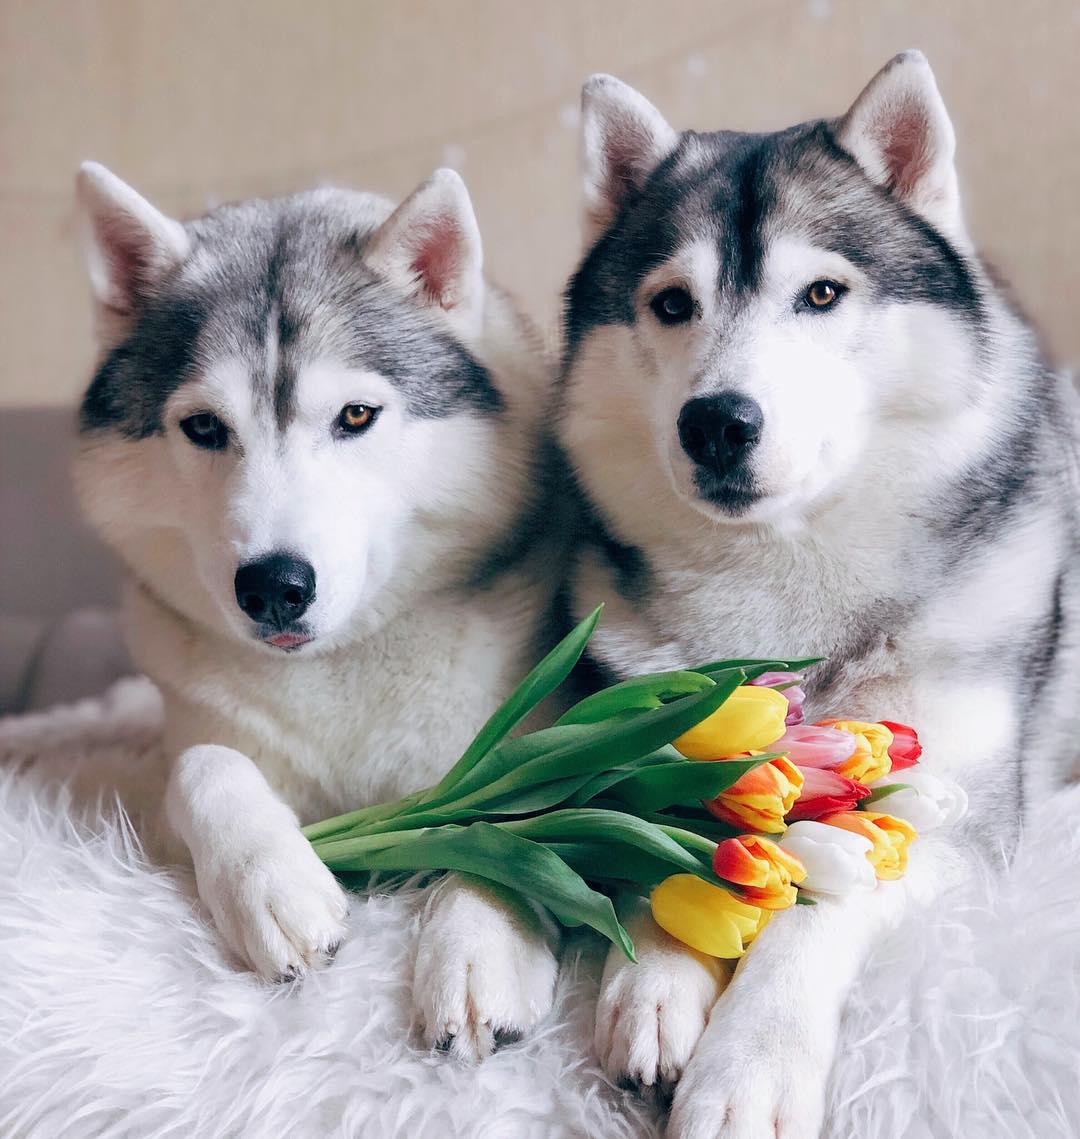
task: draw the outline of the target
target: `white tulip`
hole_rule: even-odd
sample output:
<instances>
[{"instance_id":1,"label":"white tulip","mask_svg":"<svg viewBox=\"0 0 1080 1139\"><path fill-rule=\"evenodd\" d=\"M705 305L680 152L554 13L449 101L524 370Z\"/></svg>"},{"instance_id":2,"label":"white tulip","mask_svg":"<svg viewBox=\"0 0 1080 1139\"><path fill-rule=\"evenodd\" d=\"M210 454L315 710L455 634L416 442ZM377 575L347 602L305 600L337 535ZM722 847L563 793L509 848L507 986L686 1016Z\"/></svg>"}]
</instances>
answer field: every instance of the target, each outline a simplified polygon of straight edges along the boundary
<instances>
[{"instance_id":1,"label":"white tulip","mask_svg":"<svg viewBox=\"0 0 1080 1139\"><path fill-rule=\"evenodd\" d=\"M799 889L822 894L839 895L876 888L876 873L867 856L873 848L872 842L865 837L839 827L808 820L795 822L788 827L779 842L782 847L801 861L807 873Z\"/></svg>"},{"instance_id":2,"label":"white tulip","mask_svg":"<svg viewBox=\"0 0 1080 1139\"><path fill-rule=\"evenodd\" d=\"M953 781L920 769L898 771L893 779L886 778L883 782L893 781L908 785L874 802L873 808L909 822L920 834L944 825L954 823L966 814L968 807L968 798L963 788Z\"/></svg>"}]
</instances>

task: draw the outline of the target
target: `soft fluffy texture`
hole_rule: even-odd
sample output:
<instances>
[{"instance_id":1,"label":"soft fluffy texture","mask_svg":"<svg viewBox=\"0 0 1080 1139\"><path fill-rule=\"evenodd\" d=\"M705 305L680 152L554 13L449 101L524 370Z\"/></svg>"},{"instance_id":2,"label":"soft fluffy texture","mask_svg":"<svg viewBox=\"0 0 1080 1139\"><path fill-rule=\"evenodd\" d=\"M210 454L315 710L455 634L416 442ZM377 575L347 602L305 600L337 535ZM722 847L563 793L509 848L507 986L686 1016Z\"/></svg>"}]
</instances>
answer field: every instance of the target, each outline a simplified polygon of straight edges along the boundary
<instances>
[{"instance_id":1,"label":"soft fluffy texture","mask_svg":"<svg viewBox=\"0 0 1080 1139\"><path fill-rule=\"evenodd\" d=\"M349 938L330 969L294 987L263 987L228 961L198 908L188 874L149 866L108 794L86 806L97 772L107 770L104 786L138 768L155 748L160 703L148 682L127 680L102 699L0 725L0 1136L162 1136L476 1137L484 1139L659 1136L655 1111L605 1082L593 1058L590 1036L602 948L586 936L572 939L566 951L556 1013L541 1031L472 1070L420 1049L410 1035L408 988L423 885L355 897ZM829 1137L1071 1136L1080 1129L1080 986L1076 964L1080 941L1080 788L1060 794L1025 841L1003 882L985 878L919 915L882 942L848 1011L833 1081Z\"/></svg>"}]
</instances>

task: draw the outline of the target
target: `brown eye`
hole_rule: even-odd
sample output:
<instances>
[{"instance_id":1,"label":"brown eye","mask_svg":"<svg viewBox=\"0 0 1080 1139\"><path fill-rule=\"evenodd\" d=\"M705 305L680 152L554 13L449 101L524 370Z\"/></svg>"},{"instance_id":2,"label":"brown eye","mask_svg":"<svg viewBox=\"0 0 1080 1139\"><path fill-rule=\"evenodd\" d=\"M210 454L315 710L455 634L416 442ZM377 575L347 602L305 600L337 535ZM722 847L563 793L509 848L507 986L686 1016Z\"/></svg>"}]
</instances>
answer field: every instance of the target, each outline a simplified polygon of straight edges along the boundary
<instances>
[{"instance_id":1,"label":"brown eye","mask_svg":"<svg viewBox=\"0 0 1080 1139\"><path fill-rule=\"evenodd\" d=\"M803 300L807 307L820 311L829 309L834 306L843 294L847 291L846 287L832 280L823 279L814 282L809 286L803 295Z\"/></svg>"},{"instance_id":2,"label":"brown eye","mask_svg":"<svg viewBox=\"0 0 1080 1139\"><path fill-rule=\"evenodd\" d=\"M687 290L677 286L665 289L650 301L650 306L654 314L660 322L666 325L687 323L694 315L694 299Z\"/></svg>"},{"instance_id":3,"label":"brown eye","mask_svg":"<svg viewBox=\"0 0 1080 1139\"><path fill-rule=\"evenodd\" d=\"M218 417L208 412L199 412L180 421L180 427L188 439L196 446L205 450L219 451L225 449L229 441L229 429Z\"/></svg>"},{"instance_id":4,"label":"brown eye","mask_svg":"<svg viewBox=\"0 0 1080 1139\"><path fill-rule=\"evenodd\" d=\"M371 426L379 410L371 406L358 403L351 403L344 407L338 417L336 425L341 432L352 435L361 434Z\"/></svg>"}]
</instances>

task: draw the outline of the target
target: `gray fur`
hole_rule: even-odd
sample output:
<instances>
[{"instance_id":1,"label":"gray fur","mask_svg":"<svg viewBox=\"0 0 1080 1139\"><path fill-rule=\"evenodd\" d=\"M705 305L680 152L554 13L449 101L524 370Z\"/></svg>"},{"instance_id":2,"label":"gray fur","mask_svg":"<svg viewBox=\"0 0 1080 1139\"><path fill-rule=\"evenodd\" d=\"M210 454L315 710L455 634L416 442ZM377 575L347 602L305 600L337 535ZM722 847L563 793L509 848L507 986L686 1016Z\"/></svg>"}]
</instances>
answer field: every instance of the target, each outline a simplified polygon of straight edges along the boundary
<instances>
[{"instance_id":1,"label":"gray fur","mask_svg":"<svg viewBox=\"0 0 1080 1139\"><path fill-rule=\"evenodd\" d=\"M193 246L191 255L143 297L128 335L106 356L84 399L81 416L82 430L113 430L137 439L162 431L161 411L168 397L206 363L222 355L239 355L250 363L251 378L283 427L292 417L295 376L303 361L329 356L345 366L377 370L401 388L413 416L438 417L461 412L481 414L499 411L501 398L483 366L424 309L361 260L365 244L383 216L372 216L372 197L342 190L321 190L273 200L254 200L223 206L186 225ZM274 375L267 377L267 337L276 335Z\"/></svg>"}]
</instances>

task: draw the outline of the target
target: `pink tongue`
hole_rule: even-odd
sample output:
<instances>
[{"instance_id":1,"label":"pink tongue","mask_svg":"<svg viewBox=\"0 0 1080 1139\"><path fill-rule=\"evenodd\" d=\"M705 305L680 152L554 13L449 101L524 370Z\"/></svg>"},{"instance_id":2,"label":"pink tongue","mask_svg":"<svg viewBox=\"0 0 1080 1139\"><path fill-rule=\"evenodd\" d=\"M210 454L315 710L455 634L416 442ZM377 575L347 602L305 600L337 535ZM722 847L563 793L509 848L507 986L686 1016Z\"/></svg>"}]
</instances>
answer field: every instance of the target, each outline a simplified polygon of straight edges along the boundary
<instances>
[{"instance_id":1,"label":"pink tongue","mask_svg":"<svg viewBox=\"0 0 1080 1139\"><path fill-rule=\"evenodd\" d=\"M296 634L282 633L274 636L268 639L268 643L274 647L287 648L295 646L306 642L309 638Z\"/></svg>"}]
</instances>

